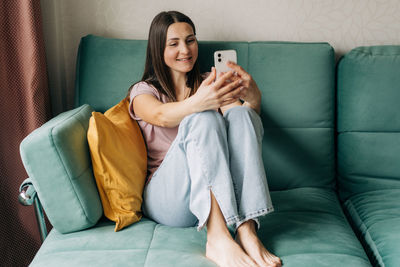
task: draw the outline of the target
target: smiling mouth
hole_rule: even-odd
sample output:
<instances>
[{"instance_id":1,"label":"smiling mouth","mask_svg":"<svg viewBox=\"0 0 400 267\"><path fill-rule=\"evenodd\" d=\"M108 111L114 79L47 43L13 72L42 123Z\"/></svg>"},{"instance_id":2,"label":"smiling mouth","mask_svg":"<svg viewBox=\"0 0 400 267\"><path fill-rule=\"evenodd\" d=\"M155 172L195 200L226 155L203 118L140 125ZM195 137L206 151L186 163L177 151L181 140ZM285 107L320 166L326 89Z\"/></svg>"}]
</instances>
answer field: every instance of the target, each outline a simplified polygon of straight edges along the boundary
<instances>
[{"instance_id":1,"label":"smiling mouth","mask_svg":"<svg viewBox=\"0 0 400 267\"><path fill-rule=\"evenodd\" d=\"M183 62L188 61L189 61L193 58L191 57L186 57L188 58L177 59L175 60Z\"/></svg>"}]
</instances>

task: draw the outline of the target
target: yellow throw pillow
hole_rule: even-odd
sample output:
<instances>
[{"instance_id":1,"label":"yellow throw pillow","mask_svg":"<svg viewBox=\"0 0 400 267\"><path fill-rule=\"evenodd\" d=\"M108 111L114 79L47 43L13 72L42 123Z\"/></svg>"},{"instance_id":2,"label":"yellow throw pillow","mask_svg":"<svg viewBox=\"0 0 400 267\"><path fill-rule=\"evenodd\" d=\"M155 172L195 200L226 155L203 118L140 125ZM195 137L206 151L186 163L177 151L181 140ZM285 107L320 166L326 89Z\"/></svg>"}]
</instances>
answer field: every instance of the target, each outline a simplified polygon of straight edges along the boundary
<instances>
[{"instance_id":1,"label":"yellow throw pillow","mask_svg":"<svg viewBox=\"0 0 400 267\"><path fill-rule=\"evenodd\" d=\"M146 147L139 127L136 121L132 120L129 114L128 108L129 104L128 100L124 99L118 104L107 111L103 114L98 112L93 112L90 119L88 132L87 136L91 154L93 169L105 216L111 220L116 222L115 231L118 231L131 224L140 220L142 216L141 212L142 194L145 182L147 170L147 156Z\"/></svg>"}]
</instances>

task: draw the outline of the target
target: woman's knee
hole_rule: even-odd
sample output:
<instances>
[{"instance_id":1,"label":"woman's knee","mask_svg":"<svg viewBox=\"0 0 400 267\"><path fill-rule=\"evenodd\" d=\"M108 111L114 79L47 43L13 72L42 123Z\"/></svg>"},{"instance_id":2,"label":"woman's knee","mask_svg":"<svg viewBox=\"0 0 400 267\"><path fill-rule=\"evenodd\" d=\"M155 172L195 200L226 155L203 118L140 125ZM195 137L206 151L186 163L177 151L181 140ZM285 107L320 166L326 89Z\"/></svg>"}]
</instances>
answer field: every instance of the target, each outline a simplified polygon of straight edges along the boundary
<instances>
[{"instance_id":1,"label":"woman's knee","mask_svg":"<svg viewBox=\"0 0 400 267\"><path fill-rule=\"evenodd\" d=\"M244 106L236 106L231 108L225 112L224 117L227 119L229 119L233 117L259 117L259 115L251 108Z\"/></svg>"},{"instance_id":2,"label":"woman's knee","mask_svg":"<svg viewBox=\"0 0 400 267\"><path fill-rule=\"evenodd\" d=\"M225 122L221 114L216 111L212 110L208 110L206 111L194 113L190 115L185 117L181 124L186 125L192 125L205 130L215 128L225 127Z\"/></svg>"},{"instance_id":3,"label":"woman's knee","mask_svg":"<svg viewBox=\"0 0 400 267\"><path fill-rule=\"evenodd\" d=\"M258 137L262 139L264 131L263 126L263 124L261 118L257 112L251 108L244 106L238 106L230 109L225 112L224 117L225 120L229 126L230 127L232 127L232 125L241 125L242 128L245 125L251 126L256 130Z\"/></svg>"},{"instance_id":4,"label":"woman's knee","mask_svg":"<svg viewBox=\"0 0 400 267\"><path fill-rule=\"evenodd\" d=\"M185 175L182 176L178 179L170 179L176 177L177 173L171 171L170 176L161 176L153 177L149 184L145 188L143 194L142 211L144 216L158 223L174 227L191 227L196 225L197 219L190 210L189 206L190 196L189 190L190 182L189 177ZM165 190L169 187L173 190Z\"/></svg>"},{"instance_id":5,"label":"woman's knee","mask_svg":"<svg viewBox=\"0 0 400 267\"><path fill-rule=\"evenodd\" d=\"M199 220L192 214L188 208L177 208L171 209L167 211L163 209L152 208L145 205L142 206L143 215L148 218L160 224L166 225L172 227L192 227L196 225Z\"/></svg>"}]
</instances>

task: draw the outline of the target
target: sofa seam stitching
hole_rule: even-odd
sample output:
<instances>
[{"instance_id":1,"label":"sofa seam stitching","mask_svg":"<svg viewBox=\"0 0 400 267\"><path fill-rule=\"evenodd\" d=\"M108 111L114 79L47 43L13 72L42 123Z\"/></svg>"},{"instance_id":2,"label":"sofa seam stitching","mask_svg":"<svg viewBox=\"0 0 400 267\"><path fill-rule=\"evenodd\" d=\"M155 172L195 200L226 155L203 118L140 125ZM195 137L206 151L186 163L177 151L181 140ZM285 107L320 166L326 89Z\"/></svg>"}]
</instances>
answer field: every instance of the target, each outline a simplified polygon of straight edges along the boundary
<instances>
[{"instance_id":1,"label":"sofa seam stitching","mask_svg":"<svg viewBox=\"0 0 400 267\"><path fill-rule=\"evenodd\" d=\"M373 240L373 247L376 252L376 254L371 251L373 253L372 256L376 256L378 262L382 262L383 264L383 259L377 247L376 246L375 241L370 234L369 229L359 215L358 211L357 210L354 206L352 202L353 201L349 199L348 202L348 204L353 211L354 211L357 218L360 222L361 228L362 226L365 230L365 235L368 235L371 240L372 242ZM372 246L367 243L365 238L362 238L365 240L363 240L367 246Z\"/></svg>"},{"instance_id":2,"label":"sofa seam stitching","mask_svg":"<svg viewBox=\"0 0 400 267\"><path fill-rule=\"evenodd\" d=\"M68 178L70 184L74 190L74 193L78 200L81 207L86 218L90 223L94 223L88 216L88 215L83 207L82 202L78 195L77 195L75 190L76 188L72 182L72 179L69 173L68 171L67 173L66 167L58 149L56 145L55 147L55 142L53 136L53 132L56 127L60 125L61 122L60 122L51 129L51 136L50 134L52 144L55 149L56 152L66 174ZM82 108L81 108L74 113L69 117L64 120L62 121L64 121L73 117L72 116L80 112L83 108L83 105ZM84 128L82 124L79 120L77 120L81 126L82 127ZM81 174L77 177L79 177L88 169L84 169L86 170Z\"/></svg>"},{"instance_id":3,"label":"sofa seam stitching","mask_svg":"<svg viewBox=\"0 0 400 267\"><path fill-rule=\"evenodd\" d=\"M145 258L144 265L145 267L147 262L149 252L154 239L155 233L158 227L158 224L156 224L153 230L153 233L148 247Z\"/></svg>"},{"instance_id":4,"label":"sofa seam stitching","mask_svg":"<svg viewBox=\"0 0 400 267\"><path fill-rule=\"evenodd\" d=\"M278 127L280 126L272 127L264 126L265 129L334 129L334 127Z\"/></svg>"},{"instance_id":5,"label":"sofa seam stitching","mask_svg":"<svg viewBox=\"0 0 400 267\"><path fill-rule=\"evenodd\" d=\"M51 140L55 150L64 170L66 175L67 175L68 179L69 182L71 186L74 190L73 190L75 195L77 198L81 207L82 208L82 201L81 200L76 193L75 189L76 189L73 183L72 184L72 179L70 175L67 171L65 166L64 161L61 156L58 149L55 145L54 138L53 140L53 136L51 133ZM83 210L83 212L86 218L88 219L88 217L84 209L81 210ZM53 133L53 129L54 129L53 127L52 131ZM91 222L90 219L89 221Z\"/></svg>"},{"instance_id":6,"label":"sofa seam stitching","mask_svg":"<svg viewBox=\"0 0 400 267\"><path fill-rule=\"evenodd\" d=\"M87 170L91 169L91 165L90 163L85 170L80 173L80 174L76 176L76 178L80 178ZM76 119L74 116L73 120L74 118L81 126L85 131L86 128L85 126L80 119ZM87 139L87 134L88 130L86 130L86 141ZM91 159L88 161L91 163ZM89 150L89 155L90 153L90 148Z\"/></svg>"},{"instance_id":7,"label":"sofa seam stitching","mask_svg":"<svg viewBox=\"0 0 400 267\"><path fill-rule=\"evenodd\" d=\"M65 118L56 124L50 129L49 128L49 133L50 141L52 145L55 149L54 149L57 154L59 159L63 166L63 167L65 171L65 167L57 149L56 148L52 133L54 129L62 123L81 111L84 107L85 106L82 106L74 112L69 116ZM42 194L41 188L40 186L36 186L35 189L38 194L38 197L40 201L40 197ZM28 163L27 166L27 171L31 172L32 169L30 163ZM33 179L32 182L32 183L35 187ZM69 178L68 172L67 174L68 178ZM47 215L49 217L53 217L48 215ZM43 201L41 201L42 203L43 206ZM30 176L29 178L31 178Z\"/></svg>"},{"instance_id":8,"label":"sofa seam stitching","mask_svg":"<svg viewBox=\"0 0 400 267\"><path fill-rule=\"evenodd\" d=\"M374 53L371 51L367 51L363 49L355 48L354 49L351 55L359 53L357 54L360 54L367 55L372 57L375 56L394 57L392 56L396 57L400 56L400 54L396 53L397 54L388 54Z\"/></svg>"},{"instance_id":9,"label":"sofa seam stitching","mask_svg":"<svg viewBox=\"0 0 400 267\"><path fill-rule=\"evenodd\" d=\"M341 215L323 211L314 211L298 210L299 211L291 210L279 210L275 209L274 212L275 214L284 213L302 213L315 213L329 215L336 218L343 219L343 217Z\"/></svg>"},{"instance_id":10,"label":"sofa seam stitching","mask_svg":"<svg viewBox=\"0 0 400 267\"><path fill-rule=\"evenodd\" d=\"M370 263L368 258L361 257L360 255L356 255L350 254L341 253L323 252L317 252L313 253L312 252L308 253L298 253L285 255L281 255L279 256L286 257L287 257L299 255L309 254L328 255L343 255L358 258L363 260L369 263Z\"/></svg>"},{"instance_id":11,"label":"sofa seam stitching","mask_svg":"<svg viewBox=\"0 0 400 267\"><path fill-rule=\"evenodd\" d=\"M376 176L364 174L360 173L361 174L355 173L351 174L347 174L347 177L351 177L352 176L358 178L378 179L384 179L393 181L398 179L397 177L383 176ZM383 190L385 189L378 189L376 190L370 190L372 191ZM394 190L396 189L390 188L387 189ZM369 192L371 192L370 191L366 191Z\"/></svg>"},{"instance_id":12,"label":"sofa seam stitching","mask_svg":"<svg viewBox=\"0 0 400 267\"><path fill-rule=\"evenodd\" d=\"M338 129L338 133L340 134L351 133L400 133L400 130L341 130L339 131Z\"/></svg>"}]
</instances>

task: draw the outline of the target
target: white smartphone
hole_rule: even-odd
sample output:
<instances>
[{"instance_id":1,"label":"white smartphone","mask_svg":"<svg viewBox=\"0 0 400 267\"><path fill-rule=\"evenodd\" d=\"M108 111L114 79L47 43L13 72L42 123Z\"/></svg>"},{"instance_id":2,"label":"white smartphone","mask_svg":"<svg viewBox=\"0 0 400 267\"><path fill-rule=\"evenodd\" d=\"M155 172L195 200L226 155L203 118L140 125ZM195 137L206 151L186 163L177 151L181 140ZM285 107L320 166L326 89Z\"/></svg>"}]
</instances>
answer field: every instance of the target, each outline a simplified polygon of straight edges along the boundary
<instances>
[{"instance_id":1,"label":"white smartphone","mask_svg":"<svg viewBox=\"0 0 400 267\"><path fill-rule=\"evenodd\" d=\"M217 73L217 77L219 77L219 74L222 72L227 72L231 70L233 70L226 65L226 63L229 61L233 61L231 62L237 63L237 55L236 50L220 50L214 52L214 62Z\"/></svg>"}]
</instances>

